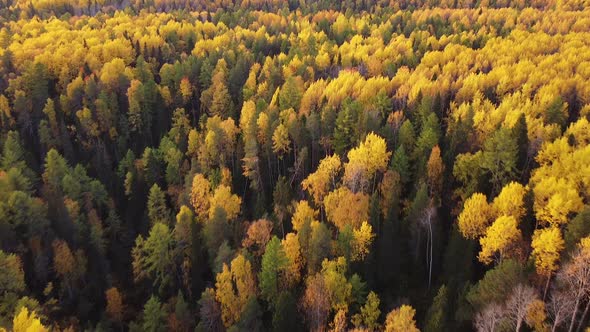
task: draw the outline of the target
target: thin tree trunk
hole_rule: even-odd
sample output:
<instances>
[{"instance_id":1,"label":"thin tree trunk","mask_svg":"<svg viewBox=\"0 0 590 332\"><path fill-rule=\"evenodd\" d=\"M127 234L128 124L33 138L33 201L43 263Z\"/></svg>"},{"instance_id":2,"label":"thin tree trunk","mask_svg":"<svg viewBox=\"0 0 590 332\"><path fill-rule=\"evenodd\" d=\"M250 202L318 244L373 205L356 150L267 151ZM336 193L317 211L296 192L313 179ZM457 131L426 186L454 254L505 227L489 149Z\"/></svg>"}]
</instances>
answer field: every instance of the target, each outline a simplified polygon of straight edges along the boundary
<instances>
[{"instance_id":1,"label":"thin tree trunk","mask_svg":"<svg viewBox=\"0 0 590 332\"><path fill-rule=\"evenodd\" d=\"M419 261L419 254L421 238L421 231L419 228L417 231L417 239L416 244L415 244L413 249L414 251L414 261L417 262Z\"/></svg>"},{"instance_id":2,"label":"thin tree trunk","mask_svg":"<svg viewBox=\"0 0 590 332\"><path fill-rule=\"evenodd\" d=\"M429 244L430 240L428 235L426 241L425 259L425 263L428 270L429 260Z\"/></svg>"},{"instance_id":3,"label":"thin tree trunk","mask_svg":"<svg viewBox=\"0 0 590 332\"><path fill-rule=\"evenodd\" d=\"M271 160L271 155L267 148L267 164L269 173L268 177L270 181L271 188L274 187L273 184L273 174Z\"/></svg>"},{"instance_id":4,"label":"thin tree trunk","mask_svg":"<svg viewBox=\"0 0 590 332\"><path fill-rule=\"evenodd\" d=\"M430 242L430 255L429 270L429 274L428 289L430 289L431 285L432 268L433 260L433 237L432 226L430 222L429 222Z\"/></svg>"},{"instance_id":5,"label":"thin tree trunk","mask_svg":"<svg viewBox=\"0 0 590 332\"><path fill-rule=\"evenodd\" d=\"M580 300L580 296L578 295L576 299L576 300L573 313L572 314L570 324L568 331L568 332L572 332L575 324L575 320L578 310Z\"/></svg>"},{"instance_id":6,"label":"thin tree trunk","mask_svg":"<svg viewBox=\"0 0 590 332\"><path fill-rule=\"evenodd\" d=\"M547 279L546 285L544 290L543 297L543 301L545 301L549 286L551 278L551 275L549 275Z\"/></svg>"},{"instance_id":7,"label":"thin tree trunk","mask_svg":"<svg viewBox=\"0 0 590 332\"><path fill-rule=\"evenodd\" d=\"M579 332L581 332L583 327L584 322L587 316L590 306L590 299L586 304L584 312L579 323L578 327L576 331Z\"/></svg>"}]
</instances>

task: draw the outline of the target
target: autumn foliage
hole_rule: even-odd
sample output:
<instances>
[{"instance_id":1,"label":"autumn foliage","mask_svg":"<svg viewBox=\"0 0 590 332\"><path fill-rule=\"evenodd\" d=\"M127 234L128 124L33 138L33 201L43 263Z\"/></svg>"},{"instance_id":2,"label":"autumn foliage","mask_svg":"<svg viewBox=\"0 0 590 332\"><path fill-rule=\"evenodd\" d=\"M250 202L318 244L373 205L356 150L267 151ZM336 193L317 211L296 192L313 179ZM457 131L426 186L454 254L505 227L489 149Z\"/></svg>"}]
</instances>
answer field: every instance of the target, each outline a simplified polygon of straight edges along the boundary
<instances>
[{"instance_id":1,"label":"autumn foliage","mask_svg":"<svg viewBox=\"0 0 590 332\"><path fill-rule=\"evenodd\" d=\"M582 331L590 322L590 6L589 0L399 1L171 0L0 0L0 331L472 331Z\"/></svg>"}]
</instances>

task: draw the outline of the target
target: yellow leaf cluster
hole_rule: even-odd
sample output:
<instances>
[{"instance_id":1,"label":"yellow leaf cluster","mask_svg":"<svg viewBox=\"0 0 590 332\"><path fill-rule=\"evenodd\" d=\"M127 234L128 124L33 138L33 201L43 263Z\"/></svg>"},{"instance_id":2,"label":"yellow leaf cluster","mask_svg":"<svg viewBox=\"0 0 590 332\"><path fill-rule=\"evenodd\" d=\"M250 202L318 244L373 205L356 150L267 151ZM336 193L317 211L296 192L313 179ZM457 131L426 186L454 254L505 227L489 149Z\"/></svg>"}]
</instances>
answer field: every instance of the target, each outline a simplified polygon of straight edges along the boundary
<instances>
[{"instance_id":1,"label":"yellow leaf cluster","mask_svg":"<svg viewBox=\"0 0 590 332\"><path fill-rule=\"evenodd\" d=\"M505 186L504 186L500 193L493 201L493 209L496 215L500 215L513 216L517 220L521 220L525 212L524 202L527 191L525 187L519 183L515 182L511 182Z\"/></svg>"},{"instance_id":2,"label":"yellow leaf cluster","mask_svg":"<svg viewBox=\"0 0 590 332\"><path fill-rule=\"evenodd\" d=\"M501 216L495 220L493 224L486 231L485 236L480 239L481 250L478 257L480 261L486 264L491 263L495 255L499 255L499 259L504 258L509 252L514 243L521 239L521 233L517 226L518 226L517 220L512 216Z\"/></svg>"},{"instance_id":3,"label":"yellow leaf cluster","mask_svg":"<svg viewBox=\"0 0 590 332\"><path fill-rule=\"evenodd\" d=\"M50 330L41 324L41 322L34 312L29 312L28 307L23 306L18 314L14 317L13 322L13 332L47 332Z\"/></svg>"},{"instance_id":4,"label":"yellow leaf cluster","mask_svg":"<svg viewBox=\"0 0 590 332\"><path fill-rule=\"evenodd\" d=\"M369 252L370 246L372 242L376 235L372 232L372 226L365 221L363 221L361 226L357 229L353 229L353 246L351 258L352 261L361 261L365 259Z\"/></svg>"},{"instance_id":5,"label":"yellow leaf cluster","mask_svg":"<svg viewBox=\"0 0 590 332\"><path fill-rule=\"evenodd\" d=\"M223 184L218 186L214 192L213 196L209 200L210 207L209 210L209 218L211 219L214 217L216 208L222 208L226 213L227 219L231 220L235 219L238 215L240 211L242 201L241 198L236 195L231 193L231 188Z\"/></svg>"},{"instance_id":6,"label":"yellow leaf cluster","mask_svg":"<svg viewBox=\"0 0 590 332\"><path fill-rule=\"evenodd\" d=\"M487 197L480 193L475 193L465 201L463 209L458 218L458 223L459 229L463 236L470 239L475 239L485 234L485 230L490 224L493 218L492 208L490 206L487 201Z\"/></svg>"},{"instance_id":7,"label":"yellow leaf cluster","mask_svg":"<svg viewBox=\"0 0 590 332\"><path fill-rule=\"evenodd\" d=\"M331 188L335 187L336 183L336 178L341 168L341 162L338 155L334 154L333 156L328 156L321 160L316 172L312 173L301 183L302 189L307 191L313 197L315 204L322 204L324 197Z\"/></svg>"},{"instance_id":8,"label":"yellow leaf cluster","mask_svg":"<svg viewBox=\"0 0 590 332\"><path fill-rule=\"evenodd\" d=\"M392 311L387 314L385 324L385 332L419 332L419 330L416 326L416 322L414 318L416 311L411 306L407 305L402 305L401 307Z\"/></svg>"},{"instance_id":9,"label":"yellow leaf cluster","mask_svg":"<svg viewBox=\"0 0 590 332\"><path fill-rule=\"evenodd\" d=\"M210 202L211 190L210 183L202 174L198 173L193 177L192 187L190 195L190 201L198 217L202 217L209 211L210 205L209 200Z\"/></svg>"},{"instance_id":10,"label":"yellow leaf cluster","mask_svg":"<svg viewBox=\"0 0 590 332\"><path fill-rule=\"evenodd\" d=\"M571 212L579 212L584 206L582 199L579 195L578 191L566 179L553 177L549 177L541 180L535 186L533 190L535 195L534 208L536 212L536 218L543 223L556 226L567 223Z\"/></svg>"},{"instance_id":11,"label":"yellow leaf cluster","mask_svg":"<svg viewBox=\"0 0 590 332\"><path fill-rule=\"evenodd\" d=\"M240 318L241 314L251 297L255 296L256 292L256 287L254 275L252 270L251 263L241 254L232 260L230 269L226 263L223 266L222 272L218 273L216 277L216 299L221 305L221 314L224 325L228 327L232 325Z\"/></svg>"},{"instance_id":12,"label":"yellow leaf cluster","mask_svg":"<svg viewBox=\"0 0 590 332\"><path fill-rule=\"evenodd\" d=\"M286 286L288 288L294 287L301 279L301 270L304 262L301 253L301 249L299 241L298 235L294 233L288 233L282 241L282 245L284 249L286 257L289 261L284 274Z\"/></svg>"},{"instance_id":13,"label":"yellow leaf cluster","mask_svg":"<svg viewBox=\"0 0 590 332\"><path fill-rule=\"evenodd\" d=\"M324 205L326 214L328 218L339 230L343 230L347 224L355 228L361 227L363 221L368 220L369 202L369 196L361 192L357 193L354 193L344 186L328 194L324 199Z\"/></svg>"},{"instance_id":14,"label":"yellow leaf cluster","mask_svg":"<svg viewBox=\"0 0 590 332\"><path fill-rule=\"evenodd\" d=\"M549 276L558 269L558 262L560 254L564 247L564 241L562 237L560 229L556 227L548 227L550 228L539 229L535 230L532 240L532 247L533 249L532 254L535 259L535 266L538 274L545 276Z\"/></svg>"},{"instance_id":15,"label":"yellow leaf cluster","mask_svg":"<svg viewBox=\"0 0 590 332\"><path fill-rule=\"evenodd\" d=\"M349 161L345 166L344 183L355 192L359 189L363 189L366 185L375 175L377 171L384 172L387 166L392 152L387 152L387 147L384 139L373 133L369 133L364 142L361 142L359 146L350 150L347 156Z\"/></svg>"},{"instance_id":16,"label":"yellow leaf cluster","mask_svg":"<svg viewBox=\"0 0 590 332\"><path fill-rule=\"evenodd\" d=\"M307 222L311 223L312 221L316 220L317 216L318 216L318 212L311 207L307 201L303 200L296 203L295 207L295 211L292 218L292 224L294 230L299 231L303 225Z\"/></svg>"}]
</instances>

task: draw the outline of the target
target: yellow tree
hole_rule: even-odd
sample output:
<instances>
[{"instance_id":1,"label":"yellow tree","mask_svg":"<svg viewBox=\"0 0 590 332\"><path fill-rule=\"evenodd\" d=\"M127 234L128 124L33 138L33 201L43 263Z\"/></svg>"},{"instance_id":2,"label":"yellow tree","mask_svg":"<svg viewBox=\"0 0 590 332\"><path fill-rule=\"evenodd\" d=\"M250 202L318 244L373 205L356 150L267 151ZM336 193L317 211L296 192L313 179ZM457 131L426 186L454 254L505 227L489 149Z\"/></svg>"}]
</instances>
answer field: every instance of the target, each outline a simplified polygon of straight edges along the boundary
<instances>
[{"instance_id":1,"label":"yellow tree","mask_svg":"<svg viewBox=\"0 0 590 332\"><path fill-rule=\"evenodd\" d=\"M211 190L210 183L202 174L198 173L193 177L192 187L190 195L190 200L193 207L198 217L203 218L209 210L210 206L209 200L210 202Z\"/></svg>"},{"instance_id":2,"label":"yellow tree","mask_svg":"<svg viewBox=\"0 0 590 332\"><path fill-rule=\"evenodd\" d=\"M317 206L321 206L324 198L328 191L336 186L336 179L341 169L341 162L338 155L335 154L331 156L328 156L321 160L317 170L313 173L309 174L307 178L301 182L302 188L308 192L312 197L316 205Z\"/></svg>"},{"instance_id":3,"label":"yellow tree","mask_svg":"<svg viewBox=\"0 0 590 332\"><path fill-rule=\"evenodd\" d=\"M195 159L198 157L199 147L199 134L196 129L191 129L189 132L188 137L188 141L187 156L188 156Z\"/></svg>"},{"instance_id":4,"label":"yellow tree","mask_svg":"<svg viewBox=\"0 0 590 332\"><path fill-rule=\"evenodd\" d=\"M251 263L241 254L232 260L231 265L231 269L224 263L222 271L216 277L216 300L220 303L222 312L221 314L224 325L229 327L238 321L247 303L256 293L256 285L251 265Z\"/></svg>"},{"instance_id":5,"label":"yellow tree","mask_svg":"<svg viewBox=\"0 0 590 332\"><path fill-rule=\"evenodd\" d=\"M576 185L563 178L549 177L543 179L535 185L533 190L534 194L534 206L537 220L545 224L549 224L555 226L562 225L568 222L571 213L579 212L583 209L584 205L583 201L576 189Z\"/></svg>"},{"instance_id":6,"label":"yellow tree","mask_svg":"<svg viewBox=\"0 0 590 332\"><path fill-rule=\"evenodd\" d=\"M343 332L347 331L347 322L346 311L343 309L339 309L334 316L334 320L331 322L331 326L334 328L329 331L331 332Z\"/></svg>"},{"instance_id":7,"label":"yellow tree","mask_svg":"<svg viewBox=\"0 0 590 332\"><path fill-rule=\"evenodd\" d=\"M257 75L261 67L259 63L255 63L250 69L248 77L243 87L243 97L244 101L249 101L251 97L255 95L257 83Z\"/></svg>"},{"instance_id":8,"label":"yellow tree","mask_svg":"<svg viewBox=\"0 0 590 332\"><path fill-rule=\"evenodd\" d=\"M107 63L102 67L101 72L100 79L103 84L112 90L119 88L120 76L124 74L125 68L125 63L122 59L118 58L114 58L113 60Z\"/></svg>"},{"instance_id":9,"label":"yellow tree","mask_svg":"<svg viewBox=\"0 0 590 332\"><path fill-rule=\"evenodd\" d=\"M369 204L369 196L361 192L355 193L351 191L346 187L342 187L326 195L324 202L324 207L328 218L341 232L347 225L351 225L353 228L357 228L361 226L362 222L368 220Z\"/></svg>"},{"instance_id":10,"label":"yellow tree","mask_svg":"<svg viewBox=\"0 0 590 332\"><path fill-rule=\"evenodd\" d=\"M561 251L564 249L565 243L562 237L561 230L557 227L548 227L550 228L539 229L535 230L532 239L532 254L535 260L535 267L538 274L547 278L546 288L544 293L546 294L552 274L559 268L558 263Z\"/></svg>"},{"instance_id":11,"label":"yellow tree","mask_svg":"<svg viewBox=\"0 0 590 332\"><path fill-rule=\"evenodd\" d=\"M242 246L249 249L251 251L257 256L261 256L265 252L266 244L270 241L273 225L271 221L264 219L260 219L250 224L247 231L246 238L242 242Z\"/></svg>"},{"instance_id":12,"label":"yellow tree","mask_svg":"<svg viewBox=\"0 0 590 332\"><path fill-rule=\"evenodd\" d=\"M484 234L487 228L492 220L493 216L492 210L489 204L488 204L486 196L480 193L475 193L465 201L463 209L458 218L458 225L460 231L465 238L472 239L476 239Z\"/></svg>"},{"instance_id":13,"label":"yellow tree","mask_svg":"<svg viewBox=\"0 0 590 332\"><path fill-rule=\"evenodd\" d=\"M353 229L353 240L351 260L354 261L361 261L365 259L369 252L369 249L374 238L375 238L375 234L372 231L372 226L365 221L363 221L361 226L357 229Z\"/></svg>"},{"instance_id":14,"label":"yellow tree","mask_svg":"<svg viewBox=\"0 0 590 332\"><path fill-rule=\"evenodd\" d=\"M68 291L71 291L72 284L76 278L76 259L73 254L68 245L65 241L58 239L53 241L52 245L54 253L54 269L57 275L63 280L64 286Z\"/></svg>"},{"instance_id":15,"label":"yellow tree","mask_svg":"<svg viewBox=\"0 0 590 332\"><path fill-rule=\"evenodd\" d=\"M180 82L179 90L182 97L182 99L185 104L189 102L192 97L193 93L192 87L191 83L187 77L184 77Z\"/></svg>"},{"instance_id":16,"label":"yellow tree","mask_svg":"<svg viewBox=\"0 0 590 332\"><path fill-rule=\"evenodd\" d=\"M534 232L531 245L533 250L532 253L535 259L535 265L537 272L541 275L548 277L559 268L558 263L561 252L564 248L565 243L562 237L560 229L556 227L548 227L550 228L538 229Z\"/></svg>"},{"instance_id":17,"label":"yellow tree","mask_svg":"<svg viewBox=\"0 0 590 332\"><path fill-rule=\"evenodd\" d=\"M286 125L280 124L275 130L272 136L272 143L273 152L279 155L279 159L286 153L290 152L290 141L288 131Z\"/></svg>"},{"instance_id":18,"label":"yellow tree","mask_svg":"<svg viewBox=\"0 0 590 332\"><path fill-rule=\"evenodd\" d=\"M210 205L209 212L209 218L213 219L215 215L215 210L219 208L223 209L226 213L227 220L232 220L236 218L240 211L241 202L241 198L236 195L231 193L230 187L223 185L219 185L216 189L213 195L209 201Z\"/></svg>"},{"instance_id":19,"label":"yellow tree","mask_svg":"<svg viewBox=\"0 0 590 332\"><path fill-rule=\"evenodd\" d=\"M430 195L433 198L438 197L442 191L443 179L444 165L441 156L441 152L438 144L432 148L427 164L427 182Z\"/></svg>"},{"instance_id":20,"label":"yellow tree","mask_svg":"<svg viewBox=\"0 0 590 332\"><path fill-rule=\"evenodd\" d=\"M416 322L414 316L416 311L411 306L407 305L403 305L399 308L393 310L387 314L385 324L385 332L419 332L419 330L416 326Z\"/></svg>"},{"instance_id":21,"label":"yellow tree","mask_svg":"<svg viewBox=\"0 0 590 332\"><path fill-rule=\"evenodd\" d=\"M183 205L180 208L180 210L176 216L176 223L174 227L174 235L177 242L178 243L186 246L191 243L192 226L195 221L194 215L192 211L187 206Z\"/></svg>"},{"instance_id":22,"label":"yellow tree","mask_svg":"<svg viewBox=\"0 0 590 332\"><path fill-rule=\"evenodd\" d=\"M221 272L216 275L216 284L215 299L220 303L222 312L221 315L223 322L226 327L231 325L238 320L241 312L240 308L237 306L238 302L233 285L232 274L227 264L224 264Z\"/></svg>"},{"instance_id":23,"label":"yellow tree","mask_svg":"<svg viewBox=\"0 0 590 332\"><path fill-rule=\"evenodd\" d=\"M528 305L525 320L527 324L536 331L542 332L543 331L549 331L549 327L546 323L547 316L546 312L545 303L539 299L535 299Z\"/></svg>"},{"instance_id":24,"label":"yellow tree","mask_svg":"<svg viewBox=\"0 0 590 332\"><path fill-rule=\"evenodd\" d=\"M333 260L323 259L321 274L323 276L331 306L336 312L341 309L346 311L348 310L348 306L352 298L352 284L348 282L345 275L347 270L347 262L344 257L340 257Z\"/></svg>"},{"instance_id":25,"label":"yellow tree","mask_svg":"<svg viewBox=\"0 0 590 332\"><path fill-rule=\"evenodd\" d=\"M286 255L289 262L286 267L283 277L284 286L288 288L294 287L301 279L301 270L304 264L303 260L303 256L301 254L301 248L299 240L298 235L294 233L288 233L282 241L282 245L284 249Z\"/></svg>"},{"instance_id":26,"label":"yellow tree","mask_svg":"<svg viewBox=\"0 0 590 332\"><path fill-rule=\"evenodd\" d=\"M382 172L386 170L391 153L387 151L386 143L384 139L373 133L369 133L364 142L361 142L359 146L350 150L347 155L349 162L345 165L344 182L354 193L366 189L370 181L375 179L376 172L380 171Z\"/></svg>"},{"instance_id":27,"label":"yellow tree","mask_svg":"<svg viewBox=\"0 0 590 332\"><path fill-rule=\"evenodd\" d=\"M525 187L519 183L515 182L511 182L503 187L499 195L493 200L492 206L496 215L500 215L513 216L517 220L521 219L525 212L524 202L527 191Z\"/></svg>"},{"instance_id":28,"label":"yellow tree","mask_svg":"<svg viewBox=\"0 0 590 332\"><path fill-rule=\"evenodd\" d=\"M206 128L206 133L204 136L204 144L200 145L198 157L204 170L216 165L221 166L233 160L235 149L236 138L239 130L232 118L230 118L223 120L218 116L214 116L207 119Z\"/></svg>"},{"instance_id":29,"label":"yellow tree","mask_svg":"<svg viewBox=\"0 0 590 332\"><path fill-rule=\"evenodd\" d=\"M30 312L26 306L23 306L18 314L14 317L13 322L13 332L47 332L50 330L41 324L40 319L36 316L35 312Z\"/></svg>"},{"instance_id":30,"label":"yellow tree","mask_svg":"<svg viewBox=\"0 0 590 332\"><path fill-rule=\"evenodd\" d=\"M303 200L296 203L295 207L295 211L292 218L292 225L294 230L299 231L306 222L310 223L317 218L318 212L312 208L307 201Z\"/></svg>"},{"instance_id":31,"label":"yellow tree","mask_svg":"<svg viewBox=\"0 0 590 332\"><path fill-rule=\"evenodd\" d=\"M506 256L514 246L517 241L521 238L521 233L517 226L518 226L517 220L511 216L500 216L487 230L485 236L480 239L481 250L479 254L478 259L485 264L490 264L492 261L494 256L498 255L500 260Z\"/></svg>"}]
</instances>

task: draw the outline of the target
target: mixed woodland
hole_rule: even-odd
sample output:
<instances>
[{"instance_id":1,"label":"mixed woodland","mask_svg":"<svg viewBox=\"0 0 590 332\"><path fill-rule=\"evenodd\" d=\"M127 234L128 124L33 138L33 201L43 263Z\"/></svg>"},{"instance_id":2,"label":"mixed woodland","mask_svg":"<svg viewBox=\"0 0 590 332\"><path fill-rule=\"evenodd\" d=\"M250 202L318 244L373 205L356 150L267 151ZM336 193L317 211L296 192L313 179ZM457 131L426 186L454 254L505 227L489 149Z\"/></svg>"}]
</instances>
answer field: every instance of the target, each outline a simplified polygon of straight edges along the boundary
<instances>
[{"instance_id":1,"label":"mixed woodland","mask_svg":"<svg viewBox=\"0 0 590 332\"><path fill-rule=\"evenodd\" d=\"M590 0L0 0L0 330L19 332L64 331L386 331L390 332L437 331L587 331L590 317Z\"/></svg>"}]
</instances>

